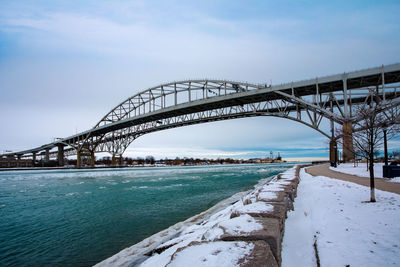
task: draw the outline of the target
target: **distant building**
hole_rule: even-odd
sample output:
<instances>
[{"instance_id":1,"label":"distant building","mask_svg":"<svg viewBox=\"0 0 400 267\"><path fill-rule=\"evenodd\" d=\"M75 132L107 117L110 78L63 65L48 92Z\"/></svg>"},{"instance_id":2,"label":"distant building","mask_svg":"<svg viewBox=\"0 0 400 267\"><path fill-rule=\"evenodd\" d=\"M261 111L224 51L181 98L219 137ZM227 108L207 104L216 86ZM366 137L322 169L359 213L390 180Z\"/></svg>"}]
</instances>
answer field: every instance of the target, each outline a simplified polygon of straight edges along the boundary
<instances>
[{"instance_id":1,"label":"distant building","mask_svg":"<svg viewBox=\"0 0 400 267\"><path fill-rule=\"evenodd\" d=\"M17 159L12 157L9 157L5 158L0 158L0 168L10 168L27 167L33 167L33 161L30 159Z\"/></svg>"}]
</instances>

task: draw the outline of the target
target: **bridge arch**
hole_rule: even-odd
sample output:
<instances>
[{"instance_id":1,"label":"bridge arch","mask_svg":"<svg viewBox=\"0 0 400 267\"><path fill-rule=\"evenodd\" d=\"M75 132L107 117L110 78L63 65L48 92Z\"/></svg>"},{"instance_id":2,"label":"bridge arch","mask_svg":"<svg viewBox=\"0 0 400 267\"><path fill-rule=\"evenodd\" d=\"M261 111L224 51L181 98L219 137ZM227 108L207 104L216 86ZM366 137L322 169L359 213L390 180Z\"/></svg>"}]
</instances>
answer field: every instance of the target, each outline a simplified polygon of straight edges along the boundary
<instances>
[{"instance_id":1,"label":"bridge arch","mask_svg":"<svg viewBox=\"0 0 400 267\"><path fill-rule=\"evenodd\" d=\"M264 84L254 84L222 80L187 80L162 84L142 91L123 101L108 112L95 126L92 131L81 141L81 145L87 143L94 144L95 151L109 152L113 154L122 154L132 141L144 134L165 129L219 120L258 116L271 116L284 118L299 122L319 132L329 138L328 134L322 130L320 126L322 119L327 118L340 123L340 119L335 114L312 102L308 102L292 93L281 91L274 91L271 86ZM102 132L105 127L111 128L112 125L117 125L115 130ZM325 104L329 96L325 95ZM302 116L304 110L307 115ZM101 134L93 135L97 131Z\"/></svg>"},{"instance_id":2,"label":"bridge arch","mask_svg":"<svg viewBox=\"0 0 400 267\"><path fill-rule=\"evenodd\" d=\"M128 98L110 110L95 126L95 128L128 118L140 115L184 103L188 103L203 99L207 99L218 96L222 96L241 92L245 92L258 89L267 88L265 84L259 85L242 82L237 82L225 80L211 80L205 79L203 80L186 80L161 84L157 86L146 89Z\"/></svg>"}]
</instances>

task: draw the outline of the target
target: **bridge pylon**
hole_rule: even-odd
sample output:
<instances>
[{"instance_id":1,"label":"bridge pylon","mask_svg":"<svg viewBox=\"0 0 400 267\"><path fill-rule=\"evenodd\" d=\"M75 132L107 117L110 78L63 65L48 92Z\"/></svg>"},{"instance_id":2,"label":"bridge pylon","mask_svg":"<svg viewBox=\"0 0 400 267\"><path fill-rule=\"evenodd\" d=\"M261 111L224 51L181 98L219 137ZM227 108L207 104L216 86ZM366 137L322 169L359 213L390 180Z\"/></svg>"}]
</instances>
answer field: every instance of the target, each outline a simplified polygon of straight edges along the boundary
<instances>
[{"instance_id":1,"label":"bridge pylon","mask_svg":"<svg viewBox=\"0 0 400 267\"><path fill-rule=\"evenodd\" d=\"M66 145L62 144L59 144L57 145L58 149L57 158L58 164L60 167L64 166L64 146Z\"/></svg>"},{"instance_id":2,"label":"bridge pylon","mask_svg":"<svg viewBox=\"0 0 400 267\"><path fill-rule=\"evenodd\" d=\"M94 151L90 151L90 164L91 168L94 168L95 166L95 155Z\"/></svg>"},{"instance_id":3,"label":"bridge pylon","mask_svg":"<svg viewBox=\"0 0 400 267\"><path fill-rule=\"evenodd\" d=\"M114 167L118 166L116 165L122 166L123 162L123 158L122 154L116 154L112 155L112 166Z\"/></svg>"},{"instance_id":4,"label":"bridge pylon","mask_svg":"<svg viewBox=\"0 0 400 267\"><path fill-rule=\"evenodd\" d=\"M46 163L48 163L50 160L50 149L46 149L45 152L45 158L44 158Z\"/></svg>"},{"instance_id":5,"label":"bridge pylon","mask_svg":"<svg viewBox=\"0 0 400 267\"><path fill-rule=\"evenodd\" d=\"M330 142L329 151L329 159L331 163L337 163L338 159L337 143L336 141L332 139Z\"/></svg>"},{"instance_id":6,"label":"bridge pylon","mask_svg":"<svg viewBox=\"0 0 400 267\"><path fill-rule=\"evenodd\" d=\"M350 122L344 122L342 127L343 145L343 162L349 162L353 160L354 160L354 154L353 137L352 133L353 135L352 123Z\"/></svg>"},{"instance_id":7,"label":"bridge pylon","mask_svg":"<svg viewBox=\"0 0 400 267\"><path fill-rule=\"evenodd\" d=\"M89 158L90 160L90 164L91 168L94 168L95 166L95 149L97 149L93 146L88 147L86 146L79 146L81 147L76 147L77 161L76 168L78 168L78 169L82 167L82 157Z\"/></svg>"}]
</instances>

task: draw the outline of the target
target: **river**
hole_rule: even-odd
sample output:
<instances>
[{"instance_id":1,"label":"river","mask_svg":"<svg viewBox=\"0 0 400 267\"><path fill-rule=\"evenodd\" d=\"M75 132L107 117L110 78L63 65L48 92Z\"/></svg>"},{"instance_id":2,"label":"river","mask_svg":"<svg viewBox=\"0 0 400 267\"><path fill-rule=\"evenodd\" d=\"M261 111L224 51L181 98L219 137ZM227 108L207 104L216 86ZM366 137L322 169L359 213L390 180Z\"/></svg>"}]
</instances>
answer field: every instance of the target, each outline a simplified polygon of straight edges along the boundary
<instances>
[{"instance_id":1,"label":"river","mask_svg":"<svg viewBox=\"0 0 400 267\"><path fill-rule=\"evenodd\" d=\"M218 202L240 191L249 189L261 179L272 177L294 165L293 164L228 165L195 167L165 167L86 170L6 171L0 173L0 266L91 266L129 246L134 244L153 234L209 208Z\"/></svg>"}]
</instances>

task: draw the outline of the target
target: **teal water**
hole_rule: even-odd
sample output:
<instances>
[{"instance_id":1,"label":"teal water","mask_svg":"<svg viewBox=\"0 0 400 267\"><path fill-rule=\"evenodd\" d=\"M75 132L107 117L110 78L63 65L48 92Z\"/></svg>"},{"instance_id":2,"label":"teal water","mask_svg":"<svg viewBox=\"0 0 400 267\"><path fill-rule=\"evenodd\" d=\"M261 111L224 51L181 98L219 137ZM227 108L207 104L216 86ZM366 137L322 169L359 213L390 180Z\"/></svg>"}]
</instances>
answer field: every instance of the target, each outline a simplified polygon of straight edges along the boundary
<instances>
[{"instance_id":1,"label":"teal water","mask_svg":"<svg viewBox=\"0 0 400 267\"><path fill-rule=\"evenodd\" d=\"M248 189L261 179L273 176L289 168L292 164L265 164L263 165L229 165L225 166L117 169L84 170L20 171L0 172L0 266L91 266L123 249L136 243L153 234L203 211L238 192Z\"/></svg>"}]
</instances>

